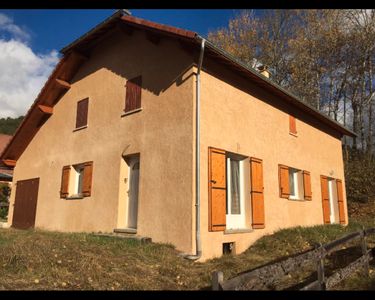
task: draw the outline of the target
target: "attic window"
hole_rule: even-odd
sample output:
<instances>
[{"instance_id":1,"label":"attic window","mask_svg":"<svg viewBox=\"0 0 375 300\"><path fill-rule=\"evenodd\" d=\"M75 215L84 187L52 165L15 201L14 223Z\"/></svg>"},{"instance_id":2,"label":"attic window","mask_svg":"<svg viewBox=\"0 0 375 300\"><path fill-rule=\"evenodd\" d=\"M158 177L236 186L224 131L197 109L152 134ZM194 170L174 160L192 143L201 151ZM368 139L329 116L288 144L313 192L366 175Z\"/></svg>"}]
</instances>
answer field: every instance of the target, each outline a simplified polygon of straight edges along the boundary
<instances>
[{"instance_id":1,"label":"attic window","mask_svg":"<svg viewBox=\"0 0 375 300\"><path fill-rule=\"evenodd\" d=\"M296 122L296 118L294 116L290 115L289 116L289 133L293 135L297 135Z\"/></svg>"},{"instance_id":2,"label":"attic window","mask_svg":"<svg viewBox=\"0 0 375 300\"><path fill-rule=\"evenodd\" d=\"M140 109L141 107L141 92L142 80L142 76L139 76L134 78L127 81L126 86L126 93L125 106L125 110L124 108L125 113Z\"/></svg>"}]
</instances>

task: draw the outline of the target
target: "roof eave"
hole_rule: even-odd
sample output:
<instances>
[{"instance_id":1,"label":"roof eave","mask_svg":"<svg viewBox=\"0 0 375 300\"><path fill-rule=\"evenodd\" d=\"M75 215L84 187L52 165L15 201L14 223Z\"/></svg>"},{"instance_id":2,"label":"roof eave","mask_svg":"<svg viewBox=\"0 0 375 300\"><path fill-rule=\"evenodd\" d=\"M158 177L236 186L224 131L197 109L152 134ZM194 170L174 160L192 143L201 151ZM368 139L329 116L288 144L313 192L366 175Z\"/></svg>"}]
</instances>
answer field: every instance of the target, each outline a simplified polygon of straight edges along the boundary
<instances>
[{"instance_id":1,"label":"roof eave","mask_svg":"<svg viewBox=\"0 0 375 300\"><path fill-rule=\"evenodd\" d=\"M285 96L302 105L312 114L316 116L320 116L326 123L328 125L343 134L351 137L355 137L358 135L349 129L343 126L338 122L334 120L322 113L318 110L310 105L304 102L299 98L295 95L261 74L252 68L251 68L231 55L227 52L221 49L206 39L206 46L212 49L216 53L221 55L233 63L239 66L265 82L272 88L276 89L282 92ZM203 37L198 35L197 38L198 40L204 39Z\"/></svg>"}]
</instances>

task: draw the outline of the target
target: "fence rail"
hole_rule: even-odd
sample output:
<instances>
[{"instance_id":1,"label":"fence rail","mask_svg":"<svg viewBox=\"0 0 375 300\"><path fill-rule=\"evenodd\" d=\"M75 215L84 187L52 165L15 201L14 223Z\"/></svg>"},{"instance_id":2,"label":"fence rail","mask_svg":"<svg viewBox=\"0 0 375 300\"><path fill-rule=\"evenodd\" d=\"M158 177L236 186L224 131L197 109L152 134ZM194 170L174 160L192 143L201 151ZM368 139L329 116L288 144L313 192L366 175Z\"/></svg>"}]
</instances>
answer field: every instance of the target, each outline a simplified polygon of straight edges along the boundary
<instances>
[{"instance_id":1,"label":"fence rail","mask_svg":"<svg viewBox=\"0 0 375 300\"><path fill-rule=\"evenodd\" d=\"M224 282L224 277L222 271L213 272L212 277L212 290L241 290L264 289L275 286L280 279L297 269L299 270L309 265L311 266L315 265L317 272L317 279L303 287L301 290L323 290L330 289L362 267L367 275L369 271L369 263L374 257L375 248L368 250L366 237L375 233L375 228L371 228L348 234L341 238L326 244L322 245L304 253L286 259L282 261L267 265L239 275ZM359 238L361 244L362 256L345 267L338 270L333 274L326 278L325 273L324 261L327 256L344 245Z\"/></svg>"}]
</instances>

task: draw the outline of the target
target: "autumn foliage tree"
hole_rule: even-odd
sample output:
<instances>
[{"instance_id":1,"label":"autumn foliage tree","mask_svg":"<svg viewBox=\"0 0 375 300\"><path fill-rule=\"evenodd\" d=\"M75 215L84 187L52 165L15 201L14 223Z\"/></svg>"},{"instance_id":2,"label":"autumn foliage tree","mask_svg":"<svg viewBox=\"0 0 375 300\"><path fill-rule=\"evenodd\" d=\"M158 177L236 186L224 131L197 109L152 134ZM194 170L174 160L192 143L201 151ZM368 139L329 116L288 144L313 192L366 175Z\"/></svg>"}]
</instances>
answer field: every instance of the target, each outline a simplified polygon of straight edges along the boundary
<instances>
[{"instance_id":1,"label":"autumn foliage tree","mask_svg":"<svg viewBox=\"0 0 375 300\"><path fill-rule=\"evenodd\" d=\"M228 22L228 26L209 33L208 39L252 67L256 67L256 61L268 65L271 72L271 80L288 89L307 103L356 132L358 137L351 139L345 137L343 141L345 162L349 167L360 160L362 173L347 171L354 176L366 176L366 171L371 178L374 161L374 119L375 85L374 63L375 55L375 10L331 10L283 10L243 11ZM350 191L356 190L364 191L360 179L347 181L357 185L348 187Z\"/></svg>"}]
</instances>

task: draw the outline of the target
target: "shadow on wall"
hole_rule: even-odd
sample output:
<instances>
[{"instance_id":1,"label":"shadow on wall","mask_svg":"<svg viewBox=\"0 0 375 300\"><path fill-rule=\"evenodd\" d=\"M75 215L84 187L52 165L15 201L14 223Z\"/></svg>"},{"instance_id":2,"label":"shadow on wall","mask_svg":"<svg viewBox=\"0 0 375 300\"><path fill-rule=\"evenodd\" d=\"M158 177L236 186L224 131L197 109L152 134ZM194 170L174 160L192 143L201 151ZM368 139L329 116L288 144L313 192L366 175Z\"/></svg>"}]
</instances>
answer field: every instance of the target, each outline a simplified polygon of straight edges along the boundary
<instances>
[{"instance_id":1,"label":"shadow on wall","mask_svg":"<svg viewBox=\"0 0 375 300\"><path fill-rule=\"evenodd\" d=\"M159 95L175 83L178 87L194 74L185 74L193 65L194 51L184 51L179 43L169 38L161 38L157 44L149 40L145 32L141 30L134 30L130 35L117 28L107 32L96 46L90 50L88 62L82 66L74 77L72 83L76 82L97 71L104 68L124 78L124 86L127 80L142 75L142 88L147 90L155 95ZM123 55L113 55L118 53L123 53Z\"/></svg>"}]
</instances>

